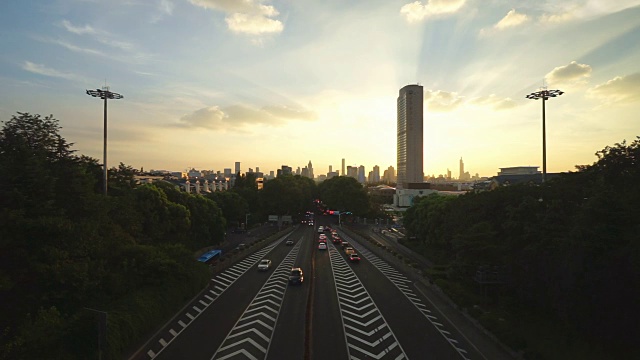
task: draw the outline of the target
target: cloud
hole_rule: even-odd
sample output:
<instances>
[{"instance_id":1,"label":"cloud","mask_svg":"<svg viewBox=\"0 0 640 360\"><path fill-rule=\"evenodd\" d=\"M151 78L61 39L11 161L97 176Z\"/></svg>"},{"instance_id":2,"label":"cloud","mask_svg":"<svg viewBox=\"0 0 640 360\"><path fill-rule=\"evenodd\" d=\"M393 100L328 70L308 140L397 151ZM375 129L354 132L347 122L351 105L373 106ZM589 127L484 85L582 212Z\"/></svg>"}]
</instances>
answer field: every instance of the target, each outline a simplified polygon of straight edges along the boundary
<instances>
[{"instance_id":1,"label":"cloud","mask_svg":"<svg viewBox=\"0 0 640 360\"><path fill-rule=\"evenodd\" d=\"M424 5L419 1L408 3L401 7L400 14L405 17L406 21L410 23L419 22L429 17L452 14L456 12L463 7L467 0L426 0Z\"/></svg>"},{"instance_id":2,"label":"cloud","mask_svg":"<svg viewBox=\"0 0 640 360\"><path fill-rule=\"evenodd\" d=\"M274 116L282 118L290 119L309 120L317 120L317 114L313 112L296 109L284 106L266 106L261 109L267 112Z\"/></svg>"},{"instance_id":3,"label":"cloud","mask_svg":"<svg viewBox=\"0 0 640 360\"><path fill-rule=\"evenodd\" d=\"M487 36L492 34L496 32L502 31L506 29L513 28L521 25L530 20L527 14L517 13L515 9L511 9L506 16L502 18L499 22L495 24L490 28L484 28L479 31L480 36Z\"/></svg>"},{"instance_id":4,"label":"cloud","mask_svg":"<svg viewBox=\"0 0 640 360\"><path fill-rule=\"evenodd\" d=\"M156 23L160 21L166 16L171 16L175 7L174 3L168 0L160 0L158 4L157 10L156 14L152 16L151 21L151 23Z\"/></svg>"},{"instance_id":5,"label":"cloud","mask_svg":"<svg viewBox=\"0 0 640 360\"><path fill-rule=\"evenodd\" d=\"M260 35L264 33L280 33L283 29L283 25L280 21L272 19L259 15L254 15L239 13L235 13L225 18L230 30L237 33L243 33L253 35Z\"/></svg>"},{"instance_id":6,"label":"cloud","mask_svg":"<svg viewBox=\"0 0 640 360\"><path fill-rule=\"evenodd\" d=\"M459 107L464 102L464 98L460 96L455 92L450 92L439 90L424 90L424 99L428 110L438 112L445 112L452 111Z\"/></svg>"},{"instance_id":7,"label":"cloud","mask_svg":"<svg viewBox=\"0 0 640 360\"><path fill-rule=\"evenodd\" d=\"M498 30L503 30L512 27L518 26L524 23L529 19L527 15L521 13L517 13L515 9L511 9L504 18L501 19L498 23L494 25L494 28Z\"/></svg>"},{"instance_id":8,"label":"cloud","mask_svg":"<svg viewBox=\"0 0 640 360\"><path fill-rule=\"evenodd\" d=\"M556 67L552 71L545 75L545 79L552 84L570 84L581 83L585 82L590 77L592 70L591 66L584 64L580 64L573 60L571 63L565 66Z\"/></svg>"},{"instance_id":9,"label":"cloud","mask_svg":"<svg viewBox=\"0 0 640 360\"><path fill-rule=\"evenodd\" d=\"M237 33L252 35L276 34L283 31L284 25L280 20L274 19L279 13L274 6L261 4L261 0L189 0L194 5L209 9L220 11L226 14L225 20L230 30Z\"/></svg>"},{"instance_id":10,"label":"cloud","mask_svg":"<svg viewBox=\"0 0 640 360\"><path fill-rule=\"evenodd\" d=\"M122 41L118 40L114 40L112 35L105 31L95 29L89 25L85 25L84 27L79 27L72 24L67 20L63 20L62 23L66 30L72 33L79 35L93 35L94 39L103 44L116 48L127 51L134 49L134 47L132 44Z\"/></svg>"},{"instance_id":11,"label":"cloud","mask_svg":"<svg viewBox=\"0 0 640 360\"><path fill-rule=\"evenodd\" d=\"M75 74L61 72L57 70L50 68L40 64L33 63L29 61L25 61L21 67L25 70L37 74L50 77L62 78L71 80L77 78Z\"/></svg>"},{"instance_id":12,"label":"cloud","mask_svg":"<svg viewBox=\"0 0 640 360\"><path fill-rule=\"evenodd\" d=\"M474 105L491 107L496 110L503 110L512 108L518 105L510 98L500 98L494 94L490 94L492 95L477 97L472 99L468 102Z\"/></svg>"},{"instance_id":13,"label":"cloud","mask_svg":"<svg viewBox=\"0 0 640 360\"><path fill-rule=\"evenodd\" d=\"M42 40L50 43L59 45L69 50L80 53L84 53L93 55L102 56L106 56L106 54L98 50L87 48L80 47L67 42L62 40L46 39Z\"/></svg>"},{"instance_id":14,"label":"cloud","mask_svg":"<svg viewBox=\"0 0 640 360\"><path fill-rule=\"evenodd\" d=\"M610 80L603 84L598 85L588 90L589 96L601 99L607 103L626 103L640 101L640 72L625 76L618 76Z\"/></svg>"},{"instance_id":15,"label":"cloud","mask_svg":"<svg viewBox=\"0 0 640 360\"><path fill-rule=\"evenodd\" d=\"M82 26L84 27L75 26L72 24L67 20L63 20L62 22L62 26L68 31L72 33L80 35L87 34L95 34L96 30L92 27L88 25Z\"/></svg>"},{"instance_id":16,"label":"cloud","mask_svg":"<svg viewBox=\"0 0 640 360\"><path fill-rule=\"evenodd\" d=\"M239 131L254 125L280 126L290 120L298 120L311 121L317 119L316 113L295 109L284 106L267 106L260 108L256 108L244 105L234 105L222 109L217 106L206 107L195 111L180 118L177 126L189 128L203 128L213 130L234 130Z\"/></svg>"},{"instance_id":17,"label":"cloud","mask_svg":"<svg viewBox=\"0 0 640 360\"><path fill-rule=\"evenodd\" d=\"M573 13L565 12L567 13L548 14L544 14L539 17L538 20L541 23L561 23L570 21L576 18L575 14Z\"/></svg>"}]
</instances>

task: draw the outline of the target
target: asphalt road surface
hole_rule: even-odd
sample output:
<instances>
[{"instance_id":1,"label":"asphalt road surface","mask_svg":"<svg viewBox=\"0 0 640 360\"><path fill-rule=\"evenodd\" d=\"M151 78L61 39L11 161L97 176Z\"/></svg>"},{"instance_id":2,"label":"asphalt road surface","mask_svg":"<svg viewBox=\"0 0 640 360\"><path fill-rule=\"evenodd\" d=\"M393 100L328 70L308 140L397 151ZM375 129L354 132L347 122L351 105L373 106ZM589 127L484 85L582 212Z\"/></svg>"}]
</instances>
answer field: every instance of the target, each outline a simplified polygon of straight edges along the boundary
<instances>
[{"instance_id":1,"label":"asphalt road surface","mask_svg":"<svg viewBox=\"0 0 640 360\"><path fill-rule=\"evenodd\" d=\"M481 353L425 296L410 276L368 250L364 245L337 229L340 236L354 247L362 259L359 263L350 263L341 246L332 244L329 235L328 250L319 250L317 226L322 225L333 225L331 217L318 217L314 226L299 225L290 233L255 251L214 276L209 286L151 338L131 359L199 359L208 360L239 359L270 360L293 359L333 360L342 359L481 359L495 358ZM288 277L292 267L302 267L305 281L299 285L288 285ZM268 271L257 271L257 263L262 259L270 259L273 265ZM287 245L286 240L294 240L294 245Z\"/></svg>"}]
</instances>

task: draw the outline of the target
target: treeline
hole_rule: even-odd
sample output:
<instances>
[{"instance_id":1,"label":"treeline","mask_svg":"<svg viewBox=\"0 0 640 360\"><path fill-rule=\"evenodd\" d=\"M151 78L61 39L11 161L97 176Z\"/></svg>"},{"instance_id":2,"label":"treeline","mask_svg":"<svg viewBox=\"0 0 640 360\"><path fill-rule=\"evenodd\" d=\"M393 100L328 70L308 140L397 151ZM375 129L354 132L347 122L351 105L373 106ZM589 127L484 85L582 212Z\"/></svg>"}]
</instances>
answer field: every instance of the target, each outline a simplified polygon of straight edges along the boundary
<instances>
[{"instance_id":1,"label":"treeline","mask_svg":"<svg viewBox=\"0 0 640 360\"><path fill-rule=\"evenodd\" d=\"M624 142L595 153L599 159L592 165L578 166L576 172L566 173L540 186L534 185L506 186L489 192L473 193L458 197L429 196L419 199L406 213L404 222L409 234L409 245L423 252L427 257L447 266L449 279L470 285L479 269L489 269L506 281L499 292L488 292L493 300L550 314L564 326L585 339L596 349L625 358L638 358L640 331L640 226L640 137L630 144Z\"/></svg>"},{"instance_id":2,"label":"treeline","mask_svg":"<svg viewBox=\"0 0 640 360\"><path fill-rule=\"evenodd\" d=\"M111 171L110 196L102 196L102 168L96 159L75 155L70 143L60 136L58 121L51 117L19 113L3 124L0 134L0 296L1 309L0 359L84 359L96 357L101 312L107 313L108 328L104 358L121 358L125 348L203 288L211 278L207 266L194 261L194 250L220 242L224 237L226 222L219 207L213 200L183 193L170 184L134 186L131 169L123 165Z\"/></svg>"}]
</instances>

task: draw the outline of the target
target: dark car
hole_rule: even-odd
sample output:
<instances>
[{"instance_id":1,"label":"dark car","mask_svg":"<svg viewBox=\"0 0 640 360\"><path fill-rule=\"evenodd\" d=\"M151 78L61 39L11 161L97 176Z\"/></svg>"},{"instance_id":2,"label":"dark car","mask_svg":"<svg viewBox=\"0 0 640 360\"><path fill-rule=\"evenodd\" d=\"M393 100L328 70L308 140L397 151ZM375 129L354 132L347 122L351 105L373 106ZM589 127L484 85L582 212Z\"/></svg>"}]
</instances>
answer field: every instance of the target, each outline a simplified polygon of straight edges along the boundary
<instances>
[{"instance_id":1,"label":"dark car","mask_svg":"<svg viewBox=\"0 0 640 360\"><path fill-rule=\"evenodd\" d=\"M352 262L356 262L356 263L360 261L360 258L358 254L354 253L353 253L349 255L349 261Z\"/></svg>"},{"instance_id":2,"label":"dark car","mask_svg":"<svg viewBox=\"0 0 640 360\"><path fill-rule=\"evenodd\" d=\"M287 240L285 244L285 245L290 246L294 245L294 241L292 240Z\"/></svg>"},{"instance_id":3,"label":"dark car","mask_svg":"<svg viewBox=\"0 0 640 360\"><path fill-rule=\"evenodd\" d=\"M301 284L304 282L304 278L303 271L301 268L292 268L289 278L289 284L294 285Z\"/></svg>"}]
</instances>

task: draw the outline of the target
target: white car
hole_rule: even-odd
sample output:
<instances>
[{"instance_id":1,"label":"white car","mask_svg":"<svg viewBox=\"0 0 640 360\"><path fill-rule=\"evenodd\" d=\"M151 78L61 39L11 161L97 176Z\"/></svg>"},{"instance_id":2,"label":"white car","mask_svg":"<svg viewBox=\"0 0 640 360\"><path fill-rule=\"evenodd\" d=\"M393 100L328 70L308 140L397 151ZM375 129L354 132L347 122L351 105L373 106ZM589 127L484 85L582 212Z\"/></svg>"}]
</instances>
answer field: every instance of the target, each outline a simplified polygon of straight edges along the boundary
<instances>
[{"instance_id":1,"label":"white car","mask_svg":"<svg viewBox=\"0 0 640 360\"><path fill-rule=\"evenodd\" d=\"M318 249L321 250L327 250L327 244L323 242L321 242L320 244L319 242Z\"/></svg>"},{"instance_id":2,"label":"white car","mask_svg":"<svg viewBox=\"0 0 640 360\"><path fill-rule=\"evenodd\" d=\"M323 226L319 226L318 229L318 233L322 233L324 232L324 228Z\"/></svg>"},{"instance_id":3,"label":"white car","mask_svg":"<svg viewBox=\"0 0 640 360\"><path fill-rule=\"evenodd\" d=\"M271 260L266 259L262 259L258 265L258 270L261 271L266 271L270 269L272 263Z\"/></svg>"}]
</instances>

